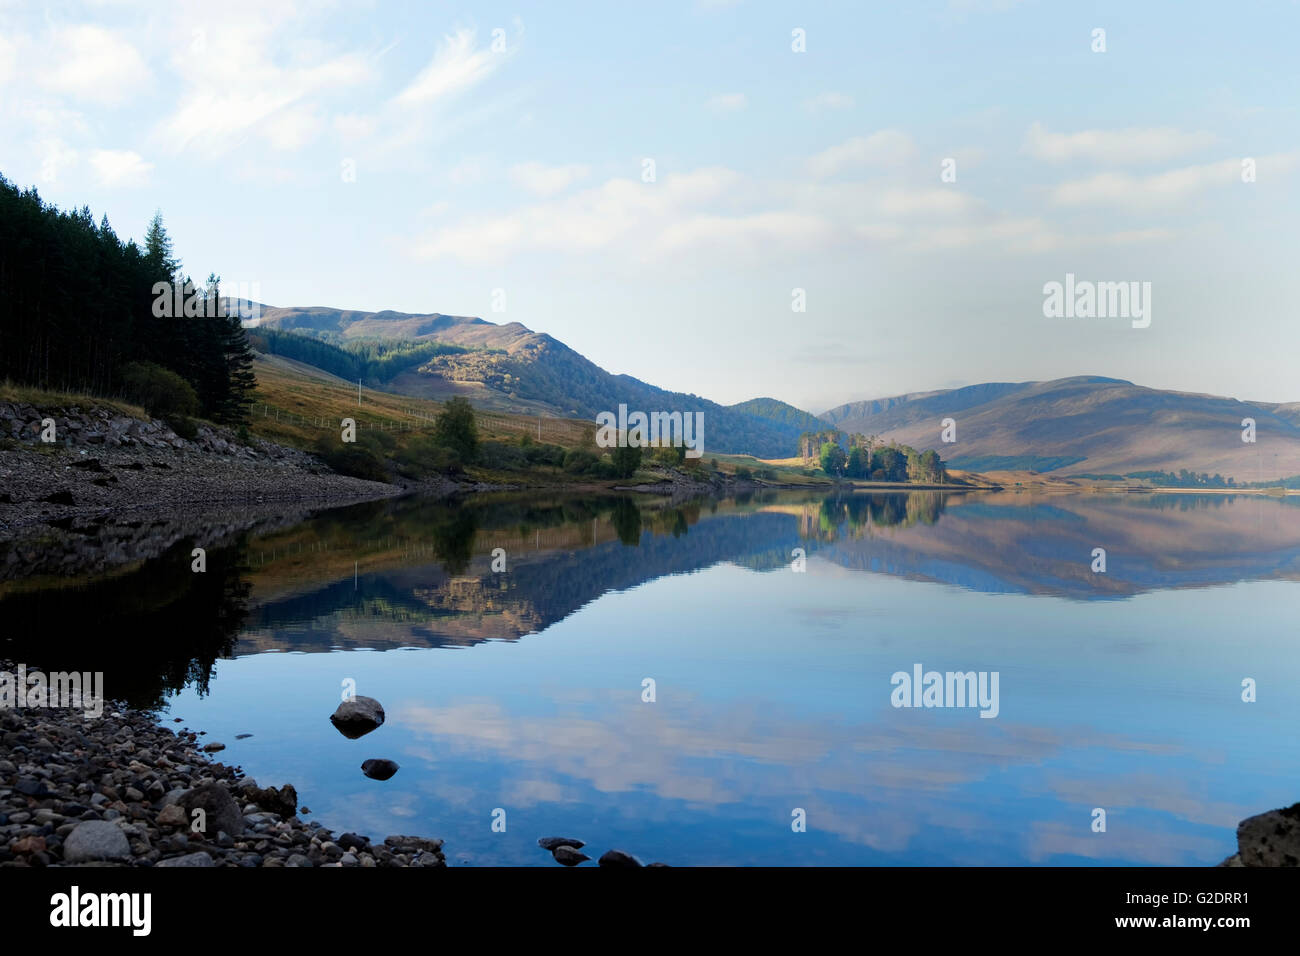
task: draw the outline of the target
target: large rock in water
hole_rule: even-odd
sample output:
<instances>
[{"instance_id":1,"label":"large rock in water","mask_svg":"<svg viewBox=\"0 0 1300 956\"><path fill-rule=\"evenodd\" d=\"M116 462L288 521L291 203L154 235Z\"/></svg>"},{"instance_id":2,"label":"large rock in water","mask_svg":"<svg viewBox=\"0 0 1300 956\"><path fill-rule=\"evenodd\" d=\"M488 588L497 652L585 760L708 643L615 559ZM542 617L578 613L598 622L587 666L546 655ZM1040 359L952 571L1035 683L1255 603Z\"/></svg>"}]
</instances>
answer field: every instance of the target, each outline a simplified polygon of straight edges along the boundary
<instances>
[{"instance_id":1,"label":"large rock in water","mask_svg":"<svg viewBox=\"0 0 1300 956\"><path fill-rule=\"evenodd\" d=\"M206 835L214 837L219 832L223 831L234 838L243 834L245 827L244 817L238 805L228 790L219 784L211 783L187 791L177 801L191 821L195 820L193 810L201 809L205 815L203 831Z\"/></svg>"},{"instance_id":2,"label":"large rock in water","mask_svg":"<svg viewBox=\"0 0 1300 956\"><path fill-rule=\"evenodd\" d=\"M642 865L636 858L625 852L617 849L611 849L601 856L598 861L598 865L602 867L628 868L641 867Z\"/></svg>"},{"instance_id":3,"label":"large rock in water","mask_svg":"<svg viewBox=\"0 0 1300 956\"><path fill-rule=\"evenodd\" d=\"M375 699L363 696L356 696L341 703L330 719L336 728L345 736L351 739L356 739L376 729L384 723L385 715L382 705Z\"/></svg>"},{"instance_id":4,"label":"large rock in water","mask_svg":"<svg viewBox=\"0 0 1300 956\"><path fill-rule=\"evenodd\" d=\"M99 860L126 860L132 856L128 840L122 829L112 822L92 820L79 823L68 835L63 845L63 860L68 863L82 863Z\"/></svg>"},{"instance_id":5,"label":"large rock in water","mask_svg":"<svg viewBox=\"0 0 1300 956\"><path fill-rule=\"evenodd\" d=\"M569 846L576 849L581 848L586 845L583 841L571 838L555 837L545 837L537 839L538 845L542 848L553 852L558 846Z\"/></svg>"},{"instance_id":6,"label":"large rock in water","mask_svg":"<svg viewBox=\"0 0 1300 956\"><path fill-rule=\"evenodd\" d=\"M398 764L392 760L380 758L373 758L365 761L361 766L363 773L370 778L382 781L390 779L400 768Z\"/></svg>"},{"instance_id":7,"label":"large rock in water","mask_svg":"<svg viewBox=\"0 0 1300 956\"><path fill-rule=\"evenodd\" d=\"M1242 866L1253 867L1300 867L1300 802L1290 807L1271 811L1248 818L1240 822L1237 829L1238 847L1238 857Z\"/></svg>"},{"instance_id":8,"label":"large rock in water","mask_svg":"<svg viewBox=\"0 0 1300 956\"><path fill-rule=\"evenodd\" d=\"M554 859L558 862L566 866L575 866L591 858L571 845L559 845L552 851Z\"/></svg>"}]
</instances>

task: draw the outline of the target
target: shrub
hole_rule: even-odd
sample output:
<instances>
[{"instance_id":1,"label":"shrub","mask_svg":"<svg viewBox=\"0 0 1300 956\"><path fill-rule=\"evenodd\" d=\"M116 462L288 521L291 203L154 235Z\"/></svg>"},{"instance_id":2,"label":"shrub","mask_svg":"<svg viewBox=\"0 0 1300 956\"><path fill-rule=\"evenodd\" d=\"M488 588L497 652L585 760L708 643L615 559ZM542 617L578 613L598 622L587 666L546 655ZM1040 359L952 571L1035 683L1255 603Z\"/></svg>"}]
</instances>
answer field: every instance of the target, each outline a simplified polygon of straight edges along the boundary
<instances>
[{"instance_id":1,"label":"shrub","mask_svg":"<svg viewBox=\"0 0 1300 956\"><path fill-rule=\"evenodd\" d=\"M562 465L565 472L572 474L580 474L587 473L598 461L597 457L589 451L578 449L572 449L565 454Z\"/></svg>"},{"instance_id":2,"label":"shrub","mask_svg":"<svg viewBox=\"0 0 1300 956\"><path fill-rule=\"evenodd\" d=\"M479 450L479 438L473 409L467 399L458 396L449 400L435 422L433 436L435 443L439 446L454 450L464 462L471 463L475 460Z\"/></svg>"},{"instance_id":3,"label":"shrub","mask_svg":"<svg viewBox=\"0 0 1300 956\"><path fill-rule=\"evenodd\" d=\"M616 477L623 478L629 478L634 474L640 465L643 450L638 446L620 446L613 449L610 455L611 464L615 471Z\"/></svg>"},{"instance_id":4,"label":"shrub","mask_svg":"<svg viewBox=\"0 0 1300 956\"><path fill-rule=\"evenodd\" d=\"M393 457L399 473L408 478L419 479L434 474L459 474L463 469L459 455L453 450L437 445L433 439L428 437L419 437L409 443Z\"/></svg>"},{"instance_id":5,"label":"shrub","mask_svg":"<svg viewBox=\"0 0 1300 956\"><path fill-rule=\"evenodd\" d=\"M122 368L121 377L128 398L144 407L151 416L166 419L173 415L182 420L199 412L199 400L195 389L179 375L171 370L150 362L133 362Z\"/></svg>"},{"instance_id":6,"label":"shrub","mask_svg":"<svg viewBox=\"0 0 1300 956\"><path fill-rule=\"evenodd\" d=\"M316 443L316 453L332 470L343 475L375 481L388 482L389 477L382 458L374 444L363 441L337 444L335 438L323 437Z\"/></svg>"}]
</instances>

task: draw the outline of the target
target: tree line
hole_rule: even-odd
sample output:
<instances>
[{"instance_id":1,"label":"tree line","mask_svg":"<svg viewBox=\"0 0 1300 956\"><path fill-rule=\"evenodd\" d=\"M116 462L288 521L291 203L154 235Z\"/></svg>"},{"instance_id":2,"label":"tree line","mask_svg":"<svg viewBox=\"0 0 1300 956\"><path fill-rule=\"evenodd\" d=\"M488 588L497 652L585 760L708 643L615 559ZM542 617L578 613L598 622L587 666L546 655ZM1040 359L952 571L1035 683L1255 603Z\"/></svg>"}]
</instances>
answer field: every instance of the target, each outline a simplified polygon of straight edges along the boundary
<instances>
[{"instance_id":1,"label":"tree line","mask_svg":"<svg viewBox=\"0 0 1300 956\"><path fill-rule=\"evenodd\" d=\"M804 432L799 438L800 457L811 458L813 449L817 450L818 464L825 473L834 477L887 482L938 484L948 481L945 464L935 450L920 451L907 445L895 442L884 444L878 436L854 433L847 436L848 452L842 447L846 436L837 429Z\"/></svg>"},{"instance_id":2,"label":"tree line","mask_svg":"<svg viewBox=\"0 0 1300 956\"><path fill-rule=\"evenodd\" d=\"M298 332L260 327L247 333L250 343L257 352L279 355L308 364L351 381L361 380L372 386L387 383L401 373L424 364L439 355L462 354L470 351L464 347L438 342L415 342L391 339L363 339L340 346L319 337Z\"/></svg>"},{"instance_id":3,"label":"tree line","mask_svg":"<svg viewBox=\"0 0 1300 956\"><path fill-rule=\"evenodd\" d=\"M127 397L161 417L197 415L226 425L245 422L255 382L250 349L238 314L222 306L219 277L212 273L201 287L183 273L159 213L149 225L142 247L132 240L121 241L104 216L97 225L88 206L66 212L42 200L35 188L21 189L0 174L0 378L43 389ZM170 316L156 289L161 283L202 304L196 316Z\"/></svg>"}]
</instances>

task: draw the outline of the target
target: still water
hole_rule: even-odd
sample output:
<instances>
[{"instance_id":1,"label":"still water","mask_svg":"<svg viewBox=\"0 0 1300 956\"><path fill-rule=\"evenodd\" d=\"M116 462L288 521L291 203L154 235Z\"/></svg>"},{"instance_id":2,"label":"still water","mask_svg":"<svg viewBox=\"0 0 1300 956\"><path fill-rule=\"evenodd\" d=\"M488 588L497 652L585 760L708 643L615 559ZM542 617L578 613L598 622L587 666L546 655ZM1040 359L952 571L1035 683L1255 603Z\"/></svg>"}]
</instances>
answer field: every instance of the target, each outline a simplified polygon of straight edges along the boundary
<instances>
[{"instance_id":1,"label":"still water","mask_svg":"<svg viewBox=\"0 0 1300 956\"><path fill-rule=\"evenodd\" d=\"M1300 800L1300 664L1295 611L1300 601L1300 500L1234 495L768 494L682 505L628 497L502 496L453 503L408 499L326 511L291 529L241 535L208 552L208 573L190 574L188 541L127 575L13 593L0 601L8 656L35 664L105 670L109 695L123 694L228 745L220 757L269 786L292 781L312 818L337 831L443 837L449 865L557 865L535 843L543 835L582 838L593 858L611 847L672 864L989 865L1214 864L1233 852L1239 819ZM998 715L983 719L974 707L894 707L892 676L923 670L997 673ZM383 702L388 722L362 739L346 740L328 722L346 683ZM370 757L394 759L402 768L389 781L368 780L359 768ZM1106 571L1093 571L1095 548L1105 548ZM1095 809L1105 810L1106 832L1094 831ZM1255 681L1255 702L1242 700L1246 680Z\"/></svg>"}]
</instances>

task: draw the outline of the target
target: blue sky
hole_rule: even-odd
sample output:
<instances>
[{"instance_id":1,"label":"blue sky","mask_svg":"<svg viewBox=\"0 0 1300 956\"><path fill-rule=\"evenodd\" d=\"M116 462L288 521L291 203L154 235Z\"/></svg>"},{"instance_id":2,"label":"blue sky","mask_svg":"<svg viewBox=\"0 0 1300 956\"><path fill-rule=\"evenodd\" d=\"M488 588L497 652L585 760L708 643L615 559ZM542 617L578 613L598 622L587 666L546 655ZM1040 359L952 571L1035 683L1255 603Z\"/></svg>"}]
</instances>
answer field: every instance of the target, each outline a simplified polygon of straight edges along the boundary
<instances>
[{"instance_id":1,"label":"blue sky","mask_svg":"<svg viewBox=\"0 0 1300 956\"><path fill-rule=\"evenodd\" d=\"M137 239L160 207L189 273L256 284L265 303L481 315L550 333L610 370L729 403L768 394L817 411L844 401L971 383L1101 373L1162 387L1270 401L1299 400L1296 243L1300 64L1293 54L1300 4L1064 3L1005 0L868 3L667 2L649 5L582 3L18 3L0 0L0 173L63 206L85 205ZM1069 274L1090 280L1152 283L1152 323L1043 317L1043 285ZM806 290L806 312L791 311L794 288ZM1255 182L1242 182L1242 160L1254 161ZM792 51L793 30L805 31L806 51ZM505 290L505 312L492 312L495 289ZM947 158L955 160L956 181L940 179ZM1105 30L1105 52L1093 52L1096 28ZM643 182L644 160L654 159L655 181Z\"/></svg>"}]
</instances>

